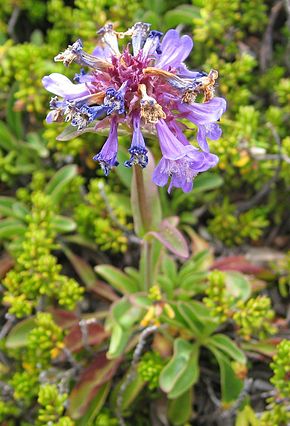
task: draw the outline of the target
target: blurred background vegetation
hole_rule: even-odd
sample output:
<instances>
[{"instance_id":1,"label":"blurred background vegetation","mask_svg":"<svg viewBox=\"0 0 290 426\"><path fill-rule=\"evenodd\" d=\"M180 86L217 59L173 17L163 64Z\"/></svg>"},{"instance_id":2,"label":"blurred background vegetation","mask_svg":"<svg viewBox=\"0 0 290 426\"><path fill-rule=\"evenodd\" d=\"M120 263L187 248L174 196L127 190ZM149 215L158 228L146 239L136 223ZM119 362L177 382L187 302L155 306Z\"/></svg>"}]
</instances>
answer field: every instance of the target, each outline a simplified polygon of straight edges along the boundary
<instances>
[{"instance_id":1,"label":"blurred background vegetation","mask_svg":"<svg viewBox=\"0 0 290 426\"><path fill-rule=\"evenodd\" d=\"M53 62L53 57L78 38L82 38L88 52L99 42L95 31L109 21L115 22L120 30L125 30L137 21L150 22L153 28L164 32L171 27L193 36L195 45L187 64L192 69L208 71L212 68L219 70L217 93L228 100L228 110L222 119L223 137L211 143L211 151L220 157L220 162L214 171L197 178L194 190L188 195L176 190L170 197L161 190L162 205L166 216L180 216L180 226L189 236L194 229L218 256L243 254L256 262L270 261L270 297L280 315L286 315L285 301L290 283L289 218L290 146L290 4L286 1L244 0L168 0L151 1L147 0L8 0L0 4L0 240L1 244L0 273L2 279L0 315L3 327L0 333L0 424L4 426L52 425L71 426L82 411L65 413L65 403L71 379L68 372L80 361L77 349L74 361L66 351L67 360L62 360L62 370L58 370L54 362L64 350L65 329L82 314L98 310L101 319L103 306L98 297L113 301L114 296L103 282L97 289L91 284L96 279L90 265L109 263L120 267L137 264L138 254L132 248L132 214L129 207L130 185L130 171L119 168L106 181L91 159L99 150L104 140L103 135L87 134L67 142L55 140L63 128L62 124L48 125L44 122L50 96L42 87L41 78L52 72L62 72L72 79L79 68L75 65L68 69ZM140 367L146 380L155 380L163 366L162 360L147 355ZM98 426L114 425L119 423L106 407L90 424ZM223 305L225 301L218 301L214 289L224 284L211 278L208 294L209 306ZM277 407L263 425L283 425L286 417ZM267 318L268 302L259 301L260 318ZM148 425L141 409L140 418L135 416L132 425ZM247 336L249 325L237 313L237 320ZM10 335L10 329L22 323L21 332ZM148 142L152 150L158 156L153 140ZM189 139L194 138L195 131L186 130ZM53 381L46 376L55 368ZM280 357L287 363L283 346ZM128 137L122 136L121 140L128 145ZM240 425L256 425L249 421ZM251 303L245 308L252 312ZM89 350L85 359L92 357ZM125 156L126 148L119 155Z\"/></svg>"}]
</instances>

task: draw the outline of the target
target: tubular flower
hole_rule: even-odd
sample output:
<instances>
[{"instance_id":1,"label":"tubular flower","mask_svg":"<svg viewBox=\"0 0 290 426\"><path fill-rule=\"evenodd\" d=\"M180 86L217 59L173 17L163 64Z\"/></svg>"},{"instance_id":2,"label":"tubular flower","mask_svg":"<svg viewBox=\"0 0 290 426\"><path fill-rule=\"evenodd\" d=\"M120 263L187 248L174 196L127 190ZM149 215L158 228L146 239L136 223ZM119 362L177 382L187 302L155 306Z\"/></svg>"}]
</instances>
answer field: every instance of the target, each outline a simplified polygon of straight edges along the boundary
<instances>
[{"instance_id":1,"label":"tubular flower","mask_svg":"<svg viewBox=\"0 0 290 426\"><path fill-rule=\"evenodd\" d=\"M142 132L156 134L159 140L162 157L153 174L153 181L160 186L165 186L170 179L169 192L173 187L182 188L186 193L192 189L194 177L199 173L207 170L217 164L218 158L209 152L208 138L216 140L221 136L221 129L217 123L226 109L226 101L222 98L214 97L214 88L218 75L217 71L212 70L208 73L188 70L184 63L194 44L188 35L180 36L177 30L170 30L164 35L158 31L150 31L150 24L139 22L124 32L116 32L112 24L107 24L98 31L104 46L97 46L91 54L84 52L82 41L78 40L55 57L55 61L62 61L66 67L74 62L82 66L80 73L75 75L74 83L62 74L54 73L43 78L43 85L47 90L55 95L50 102L50 110L46 119L48 123L61 121L70 122L70 128L66 131L66 140L87 131L96 131L110 126L109 136L102 149L93 159L99 163L107 176L113 166L117 166L118 140L117 129L121 126L132 130L132 142L128 150L130 157L125 163L126 168L136 164L144 168L148 164L147 150ZM182 131L188 127L184 121L193 123L197 128L197 140L198 148L190 144ZM131 38L132 52L128 43L123 50L119 48L119 39Z\"/></svg>"}]
</instances>

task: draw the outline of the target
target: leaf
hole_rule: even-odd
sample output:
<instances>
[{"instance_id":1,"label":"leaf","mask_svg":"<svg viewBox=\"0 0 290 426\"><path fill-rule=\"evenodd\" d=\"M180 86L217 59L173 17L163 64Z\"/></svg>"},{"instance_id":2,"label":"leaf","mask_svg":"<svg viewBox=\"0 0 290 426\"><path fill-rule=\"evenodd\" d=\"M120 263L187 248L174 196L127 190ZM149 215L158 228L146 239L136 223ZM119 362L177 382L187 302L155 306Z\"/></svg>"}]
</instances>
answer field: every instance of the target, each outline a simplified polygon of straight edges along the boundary
<instances>
[{"instance_id":1,"label":"leaf","mask_svg":"<svg viewBox=\"0 0 290 426\"><path fill-rule=\"evenodd\" d=\"M138 165L133 166L133 172L131 190L131 202L135 233L140 237L143 237L148 231L158 229L161 221L161 206L157 186L152 182L152 177L155 165L152 154L148 150L148 157L149 161L147 166L145 169L141 169Z\"/></svg>"},{"instance_id":2,"label":"leaf","mask_svg":"<svg viewBox=\"0 0 290 426\"><path fill-rule=\"evenodd\" d=\"M17 142L8 127L1 121L0 122L0 148L1 148L8 152L16 148L17 144Z\"/></svg>"},{"instance_id":3,"label":"leaf","mask_svg":"<svg viewBox=\"0 0 290 426\"><path fill-rule=\"evenodd\" d=\"M124 294L128 294L133 293L138 291L138 283L133 278L128 276L118 269L111 265L99 265L95 267L95 271L100 275L110 284L116 289L120 292Z\"/></svg>"},{"instance_id":4,"label":"leaf","mask_svg":"<svg viewBox=\"0 0 290 426\"><path fill-rule=\"evenodd\" d=\"M5 219L0 221L0 241L2 237L4 240L5 238L12 239L15 237L18 237L24 234L26 230L26 228L23 224L23 223L18 220L8 218L10 219Z\"/></svg>"},{"instance_id":5,"label":"leaf","mask_svg":"<svg viewBox=\"0 0 290 426\"><path fill-rule=\"evenodd\" d=\"M105 353L102 352L97 354L94 360L90 361L90 365L83 371L78 382L73 389L69 397L69 401L68 414L74 419L78 419L85 414L90 403L99 393L104 391L103 385L110 382L110 381L116 372L121 360L120 358L112 360L108 360Z\"/></svg>"},{"instance_id":6,"label":"leaf","mask_svg":"<svg viewBox=\"0 0 290 426\"><path fill-rule=\"evenodd\" d=\"M76 223L72 218L59 215L55 215L52 219L52 221L51 221L53 225L55 230L59 233L68 232L73 232L76 228L77 227Z\"/></svg>"},{"instance_id":7,"label":"leaf","mask_svg":"<svg viewBox=\"0 0 290 426\"><path fill-rule=\"evenodd\" d=\"M131 334L131 329L130 331L126 330L126 331L119 325L118 324L114 324L112 330L111 338L109 348L107 355L108 359L114 359L118 357L123 354L125 348L128 342L129 338Z\"/></svg>"},{"instance_id":8,"label":"leaf","mask_svg":"<svg viewBox=\"0 0 290 426\"><path fill-rule=\"evenodd\" d=\"M181 395L190 388L193 384L197 382L199 375L198 357L199 353L199 348L197 344L191 344L183 339L179 338L174 341L174 353L172 358L168 364L162 369L159 379L159 383L162 390L167 393L170 399L175 399Z\"/></svg>"},{"instance_id":9,"label":"leaf","mask_svg":"<svg viewBox=\"0 0 290 426\"><path fill-rule=\"evenodd\" d=\"M226 280L226 286L229 293L230 294L237 300L246 300L250 297L251 293L251 285L247 277L240 273L235 271L231 271L229 272L225 272Z\"/></svg>"},{"instance_id":10,"label":"leaf","mask_svg":"<svg viewBox=\"0 0 290 426\"><path fill-rule=\"evenodd\" d=\"M260 266L255 265L250 262L243 256L229 256L217 260L212 264L212 269L217 269L223 271L236 271L241 273L255 275L259 275L267 271L266 269Z\"/></svg>"},{"instance_id":11,"label":"leaf","mask_svg":"<svg viewBox=\"0 0 290 426\"><path fill-rule=\"evenodd\" d=\"M210 317L210 313L206 317L204 314L203 305L198 303L199 302L194 303L193 301L185 302L179 301L177 305L180 314L188 326L195 336L199 338L199 340L203 340L207 336L213 332L217 327L214 319Z\"/></svg>"},{"instance_id":12,"label":"leaf","mask_svg":"<svg viewBox=\"0 0 290 426\"><path fill-rule=\"evenodd\" d=\"M118 160L121 165L122 163L122 166L116 168L116 172L118 176L123 184L128 189L130 189L131 185L132 177L132 169L127 167L123 167L123 164L129 157L128 151L122 146L121 145L118 151Z\"/></svg>"},{"instance_id":13,"label":"leaf","mask_svg":"<svg viewBox=\"0 0 290 426\"><path fill-rule=\"evenodd\" d=\"M86 345L92 346L100 344L107 339L109 335L104 329L102 325L96 323L92 323L86 325L87 333L87 341L85 341L79 324L74 325L69 331L67 335L65 336L64 341L66 347L72 352L78 352Z\"/></svg>"},{"instance_id":14,"label":"leaf","mask_svg":"<svg viewBox=\"0 0 290 426\"><path fill-rule=\"evenodd\" d=\"M13 216L13 211L12 209L13 205L16 201L16 199L11 197L1 196L0 197L0 215L3 216Z\"/></svg>"},{"instance_id":15,"label":"leaf","mask_svg":"<svg viewBox=\"0 0 290 426\"><path fill-rule=\"evenodd\" d=\"M176 8L165 13L164 18L166 29L173 28L180 24L181 21L184 25L189 24L193 24L193 19L200 16L199 8L190 5L184 4L185 5L181 5Z\"/></svg>"},{"instance_id":16,"label":"leaf","mask_svg":"<svg viewBox=\"0 0 290 426\"><path fill-rule=\"evenodd\" d=\"M236 345L230 338L223 334L217 334L209 338L210 344L214 345L215 347L223 352L231 358L236 361L242 364L246 364L246 359L245 355L242 350L239 349Z\"/></svg>"},{"instance_id":17,"label":"leaf","mask_svg":"<svg viewBox=\"0 0 290 426\"><path fill-rule=\"evenodd\" d=\"M27 345L27 341L29 334L34 327L36 326L35 319L33 318L28 318L16 324L11 330L6 338L5 343L7 349L17 349Z\"/></svg>"},{"instance_id":18,"label":"leaf","mask_svg":"<svg viewBox=\"0 0 290 426\"><path fill-rule=\"evenodd\" d=\"M207 346L214 355L219 365L220 371L220 375L221 389L222 399L223 403L230 403L235 401L239 396L243 388L243 381L238 378L235 373L231 365L229 358L219 350L212 345Z\"/></svg>"},{"instance_id":19,"label":"leaf","mask_svg":"<svg viewBox=\"0 0 290 426\"><path fill-rule=\"evenodd\" d=\"M27 141L26 143L26 147L28 147L32 150L33 150L42 158L47 158L49 154L49 151L45 146L38 133L30 132L32 133L28 133L26 137Z\"/></svg>"},{"instance_id":20,"label":"leaf","mask_svg":"<svg viewBox=\"0 0 290 426\"><path fill-rule=\"evenodd\" d=\"M130 382L122 393L122 411L124 411L131 406L131 405L140 393L142 389L143 389L145 385L145 381L141 378L137 370ZM116 410L117 406L117 399L121 388L127 377L128 372L124 376L124 377L121 381L114 389L112 393L111 400L112 405Z\"/></svg>"},{"instance_id":21,"label":"leaf","mask_svg":"<svg viewBox=\"0 0 290 426\"><path fill-rule=\"evenodd\" d=\"M77 174L77 166L72 164L73 165L67 165L61 168L52 178L48 183L45 189L45 193L50 196L53 202L56 203L60 202L63 194L67 186L71 181Z\"/></svg>"},{"instance_id":22,"label":"leaf","mask_svg":"<svg viewBox=\"0 0 290 426\"><path fill-rule=\"evenodd\" d=\"M189 252L187 243L185 239L179 230L175 226L171 224L169 219L166 219L161 222L158 232L154 231L149 232L147 235L151 235L161 242L165 247L177 256L182 258L186 258L189 256Z\"/></svg>"},{"instance_id":23,"label":"leaf","mask_svg":"<svg viewBox=\"0 0 290 426\"><path fill-rule=\"evenodd\" d=\"M129 300L123 298L113 304L112 309L112 314L114 321L118 324L124 329L130 329L134 324L136 322L142 318L142 312L144 316L144 309L136 306L132 305Z\"/></svg>"},{"instance_id":24,"label":"leaf","mask_svg":"<svg viewBox=\"0 0 290 426\"><path fill-rule=\"evenodd\" d=\"M66 329L70 328L74 325L79 323L79 317L76 313L57 308L50 307L46 310L52 314L54 320L61 328Z\"/></svg>"},{"instance_id":25,"label":"leaf","mask_svg":"<svg viewBox=\"0 0 290 426\"><path fill-rule=\"evenodd\" d=\"M77 129L75 126L69 125L64 129L62 133L57 136L56 139L58 141L68 141L85 133L89 133L91 132L95 133L95 124L94 124L89 127L89 126L81 130L77 130Z\"/></svg>"},{"instance_id":26,"label":"leaf","mask_svg":"<svg viewBox=\"0 0 290 426\"><path fill-rule=\"evenodd\" d=\"M13 85L12 88L11 94L8 99L6 111L6 117L9 127L14 134L18 139L22 139L24 136L24 129L22 123L22 116L21 112L15 111L13 109L15 101L15 98L14 93L15 93L17 89L16 85Z\"/></svg>"},{"instance_id":27,"label":"leaf","mask_svg":"<svg viewBox=\"0 0 290 426\"><path fill-rule=\"evenodd\" d=\"M94 421L98 413L99 413L105 402L109 393L111 386L111 382L106 383L100 387L96 395L92 400L88 406L85 413L76 423L77 426L93 426L95 425Z\"/></svg>"},{"instance_id":28,"label":"leaf","mask_svg":"<svg viewBox=\"0 0 290 426\"><path fill-rule=\"evenodd\" d=\"M185 392L177 398L169 401L168 413L168 417L170 421L175 426L182 426L191 419L192 411L193 400L192 395L192 390L190 389Z\"/></svg>"}]
</instances>

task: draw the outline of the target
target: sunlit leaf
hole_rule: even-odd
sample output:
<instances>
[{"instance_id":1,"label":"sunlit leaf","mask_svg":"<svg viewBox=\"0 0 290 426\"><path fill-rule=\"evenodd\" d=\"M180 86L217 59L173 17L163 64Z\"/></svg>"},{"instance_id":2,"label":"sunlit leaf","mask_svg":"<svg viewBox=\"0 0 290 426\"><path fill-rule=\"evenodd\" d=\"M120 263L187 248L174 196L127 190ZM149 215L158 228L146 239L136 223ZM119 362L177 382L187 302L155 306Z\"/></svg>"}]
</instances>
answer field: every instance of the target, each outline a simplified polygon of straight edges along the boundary
<instances>
[{"instance_id":1,"label":"sunlit leaf","mask_svg":"<svg viewBox=\"0 0 290 426\"><path fill-rule=\"evenodd\" d=\"M22 347L26 345L29 334L36 325L35 320L34 318L29 318L24 320L23 320L15 325L11 330L6 338L5 343L6 347L9 349L17 349Z\"/></svg>"},{"instance_id":2,"label":"sunlit leaf","mask_svg":"<svg viewBox=\"0 0 290 426\"><path fill-rule=\"evenodd\" d=\"M54 203L58 203L61 199L62 196L68 185L71 181L77 174L77 166L72 164L73 165L67 165L63 167L59 170L56 173L52 178L47 185L45 189L45 193L50 196Z\"/></svg>"},{"instance_id":3,"label":"sunlit leaf","mask_svg":"<svg viewBox=\"0 0 290 426\"><path fill-rule=\"evenodd\" d=\"M124 294L128 294L133 293L138 291L138 282L131 277L123 273L123 272L111 265L98 265L94 268L98 274L117 290Z\"/></svg>"},{"instance_id":4,"label":"sunlit leaf","mask_svg":"<svg viewBox=\"0 0 290 426\"><path fill-rule=\"evenodd\" d=\"M240 363L244 364L246 363L246 359L245 355L230 338L223 334L218 334L214 335L209 338L210 343L234 360Z\"/></svg>"},{"instance_id":5,"label":"sunlit leaf","mask_svg":"<svg viewBox=\"0 0 290 426\"><path fill-rule=\"evenodd\" d=\"M175 426L183 426L186 422L190 420L192 413L192 403L193 405L192 396L192 389L185 392L177 398L169 401L168 413L168 417L171 423Z\"/></svg>"}]
</instances>

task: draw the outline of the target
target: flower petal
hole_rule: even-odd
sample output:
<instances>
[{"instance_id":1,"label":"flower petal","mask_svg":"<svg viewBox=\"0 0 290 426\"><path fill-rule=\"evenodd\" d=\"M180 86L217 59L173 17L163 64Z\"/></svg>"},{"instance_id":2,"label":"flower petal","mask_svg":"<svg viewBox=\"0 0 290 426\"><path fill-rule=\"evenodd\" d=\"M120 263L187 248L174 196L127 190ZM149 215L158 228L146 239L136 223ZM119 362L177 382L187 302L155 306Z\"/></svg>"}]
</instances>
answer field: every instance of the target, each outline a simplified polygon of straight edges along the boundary
<instances>
[{"instance_id":1,"label":"flower petal","mask_svg":"<svg viewBox=\"0 0 290 426\"><path fill-rule=\"evenodd\" d=\"M220 119L221 115L225 112L226 108L226 102L224 98L216 97L207 102L203 103L193 103L195 104L179 103L177 106L178 110L184 115L184 117L188 119L198 126L203 125L214 122Z\"/></svg>"},{"instance_id":2,"label":"flower petal","mask_svg":"<svg viewBox=\"0 0 290 426\"><path fill-rule=\"evenodd\" d=\"M161 68L173 67L178 68L185 59L187 58L191 51L193 46L193 41L189 36L185 35L181 37L178 31L171 29L165 35L161 43L161 49L162 53L157 62L156 67Z\"/></svg>"},{"instance_id":3,"label":"flower petal","mask_svg":"<svg viewBox=\"0 0 290 426\"><path fill-rule=\"evenodd\" d=\"M86 84L73 84L67 77L62 74L58 73L53 73L48 76L43 77L42 82L46 90L54 94L62 97L68 99L73 99L79 97L85 96L90 94Z\"/></svg>"}]
</instances>

